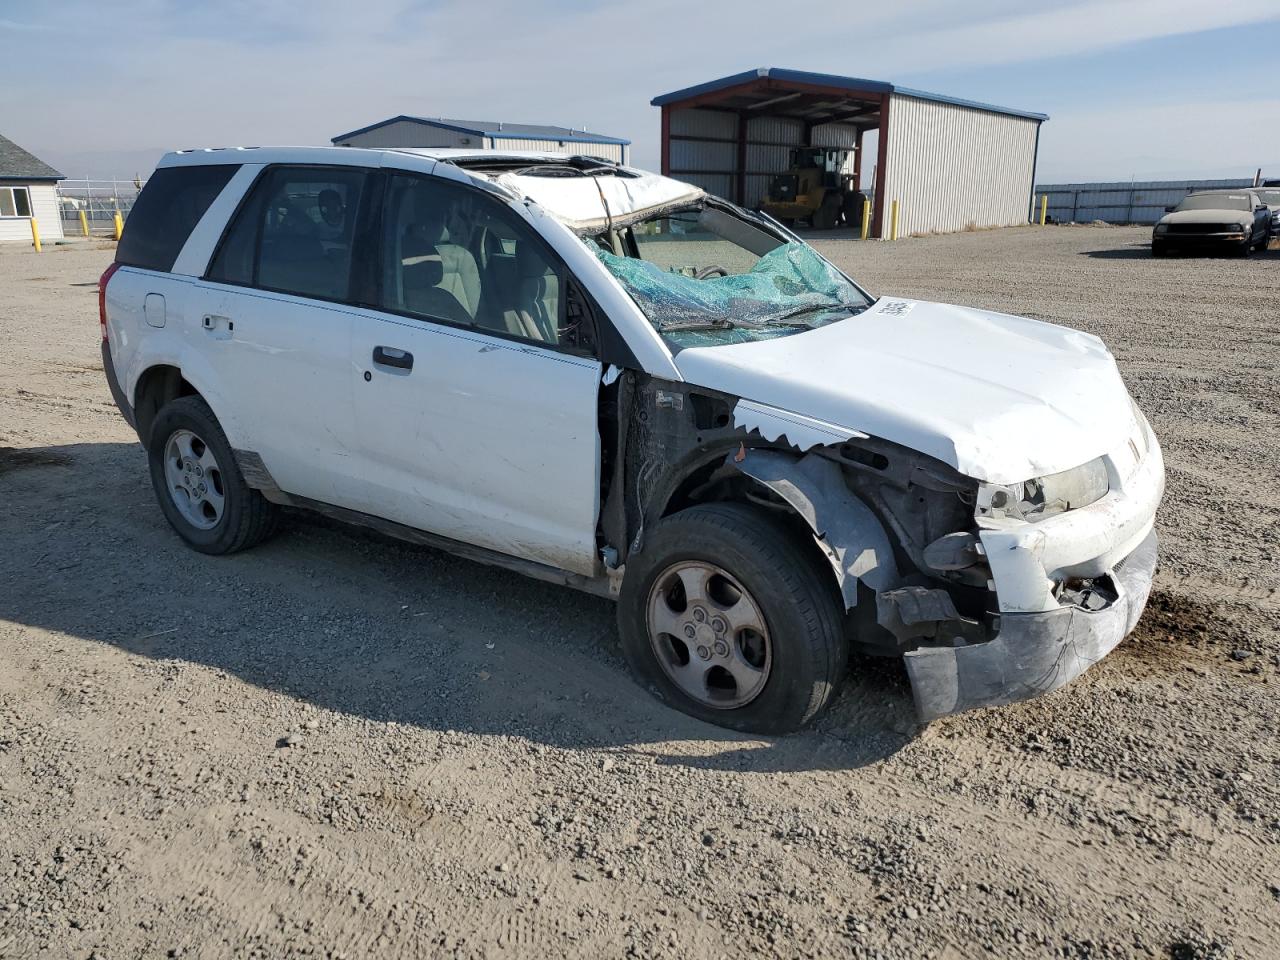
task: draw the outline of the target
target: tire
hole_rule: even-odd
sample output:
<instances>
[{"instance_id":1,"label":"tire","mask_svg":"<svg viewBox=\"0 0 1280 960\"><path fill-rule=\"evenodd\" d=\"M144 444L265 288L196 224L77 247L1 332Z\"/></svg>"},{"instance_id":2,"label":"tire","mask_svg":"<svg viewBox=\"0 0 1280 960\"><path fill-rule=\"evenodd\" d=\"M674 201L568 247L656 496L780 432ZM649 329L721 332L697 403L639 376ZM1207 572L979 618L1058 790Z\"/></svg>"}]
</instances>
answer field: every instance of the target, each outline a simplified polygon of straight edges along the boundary
<instances>
[{"instance_id":1,"label":"tire","mask_svg":"<svg viewBox=\"0 0 1280 960\"><path fill-rule=\"evenodd\" d=\"M840 200L832 194L828 194L823 200L820 206L811 217L812 228L823 230L830 230L836 226L840 211Z\"/></svg>"},{"instance_id":2,"label":"tire","mask_svg":"<svg viewBox=\"0 0 1280 960\"><path fill-rule=\"evenodd\" d=\"M833 699L847 670L848 648L843 628L843 611L833 577L785 524L767 511L735 503L717 503L692 507L663 519L652 532L642 552L629 558L617 608L623 651L635 675L670 705L699 719L735 730L770 735L792 732L813 720ZM707 579L703 603L691 602L684 588L686 575L696 580L708 566L721 571ZM739 627L755 612L764 632ZM728 673L722 662L736 669L732 690L723 682ZM657 626L670 626L674 634L650 629L651 610ZM695 623L701 607L707 618ZM747 676L742 687L735 680Z\"/></svg>"},{"instance_id":3,"label":"tire","mask_svg":"<svg viewBox=\"0 0 1280 960\"><path fill-rule=\"evenodd\" d=\"M197 551L213 555L229 554L251 547L271 536L277 527L279 510L259 493L247 486L223 431L207 403L198 396L185 396L172 401L160 410L153 423L148 457L153 487L163 513L177 534Z\"/></svg>"}]
</instances>

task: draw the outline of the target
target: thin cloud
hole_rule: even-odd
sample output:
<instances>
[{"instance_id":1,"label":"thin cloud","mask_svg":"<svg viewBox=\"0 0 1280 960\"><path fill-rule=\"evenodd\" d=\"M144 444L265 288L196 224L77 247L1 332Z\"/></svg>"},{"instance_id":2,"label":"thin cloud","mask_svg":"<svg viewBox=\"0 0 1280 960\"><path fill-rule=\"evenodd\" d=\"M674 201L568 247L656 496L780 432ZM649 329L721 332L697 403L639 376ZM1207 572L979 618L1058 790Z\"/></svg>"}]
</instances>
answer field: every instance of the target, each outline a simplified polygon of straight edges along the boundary
<instances>
[{"instance_id":1,"label":"thin cloud","mask_svg":"<svg viewBox=\"0 0 1280 960\"><path fill-rule=\"evenodd\" d=\"M758 66L778 66L883 78L906 84L1051 112L1042 158L1086 155L1125 162L1118 146L1098 138L1083 147L1052 133L1066 127L1062 105L1070 106L1068 57L1168 37L1280 18L1276 0L1127 0L1123 3L1077 0L1042 9L1019 0L911 0L894 4L830 4L802 53L765 28L779 16L776 0L664 0L531 4L524 0L490 0L480 8L471 0L360 0L283 0L270 4L242 0L189 4L160 0L125 0L109 5L82 0L31 6L29 26L57 27L50 36L25 38L0 58L0 111L7 135L34 150L83 158L159 144L174 147L255 143L326 143L332 135L399 113L561 123L632 138L636 163L657 163L658 117L648 100L659 93ZM978 96L965 85L964 69L980 82L982 65L1023 62L1064 77L1059 103L1021 103L1018 94ZM1176 152L1185 141L1185 123L1158 128L1134 112L1129 123L1160 149ZM1202 64L1206 96L1231 97L1233 90L1215 86L1212 67ZM1240 142L1230 136L1221 143L1224 159ZM928 82L939 71L951 71L945 84ZM40 69L54 59L58 71Z\"/></svg>"}]
</instances>

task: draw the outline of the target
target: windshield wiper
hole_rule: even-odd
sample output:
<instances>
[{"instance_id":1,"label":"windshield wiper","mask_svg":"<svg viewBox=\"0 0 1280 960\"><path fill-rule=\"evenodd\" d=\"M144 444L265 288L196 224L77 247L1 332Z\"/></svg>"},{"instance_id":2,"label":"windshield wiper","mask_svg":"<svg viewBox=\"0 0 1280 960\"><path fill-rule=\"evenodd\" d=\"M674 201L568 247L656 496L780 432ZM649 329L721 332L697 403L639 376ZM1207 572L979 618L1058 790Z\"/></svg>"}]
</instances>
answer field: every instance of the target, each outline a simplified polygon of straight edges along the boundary
<instances>
[{"instance_id":1,"label":"windshield wiper","mask_svg":"<svg viewBox=\"0 0 1280 960\"><path fill-rule=\"evenodd\" d=\"M826 305L809 305L801 307L775 318L760 321L761 323L787 325L797 325L790 322L792 318L815 312L847 312L852 316L867 310L866 305L859 306L850 304L828 304Z\"/></svg>"},{"instance_id":2,"label":"windshield wiper","mask_svg":"<svg viewBox=\"0 0 1280 960\"><path fill-rule=\"evenodd\" d=\"M736 325L734 321L722 317L708 320L680 320L663 322L658 325L659 332L699 330L709 329L722 330L729 330L734 329Z\"/></svg>"}]
</instances>

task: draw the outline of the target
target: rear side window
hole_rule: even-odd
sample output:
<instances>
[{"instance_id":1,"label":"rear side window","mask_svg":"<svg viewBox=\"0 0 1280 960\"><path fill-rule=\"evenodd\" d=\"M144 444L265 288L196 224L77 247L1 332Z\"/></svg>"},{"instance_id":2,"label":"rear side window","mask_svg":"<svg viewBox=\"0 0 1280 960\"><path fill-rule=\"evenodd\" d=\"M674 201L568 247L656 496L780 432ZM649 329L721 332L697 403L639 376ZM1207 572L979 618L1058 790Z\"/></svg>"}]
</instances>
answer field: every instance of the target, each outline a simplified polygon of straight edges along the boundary
<instances>
[{"instance_id":1,"label":"rear side window","mask_svg":"<svg viewBox=\"0 0 1280 960\"><path fill-rule=\"evenodd\" d=\"M162 271L170 270L192 231L221 191L240 167L234 164L172 167L156 170L138 197L128 217L117 251L116 261L122 264Z\"/></svg>"},{"instance_id":2,"label":"rear side window","mask_svg":"<svg viewBox=\"0 0 1280 960\"><path fill-rule=\"evenodd\" d=\"M254 188L228 230L208 272L207 279L330 300L347 300L357 215L368 176L365 170L350 167L332 168L278 167L268 170Z\"/></svg>"}]
</instances>

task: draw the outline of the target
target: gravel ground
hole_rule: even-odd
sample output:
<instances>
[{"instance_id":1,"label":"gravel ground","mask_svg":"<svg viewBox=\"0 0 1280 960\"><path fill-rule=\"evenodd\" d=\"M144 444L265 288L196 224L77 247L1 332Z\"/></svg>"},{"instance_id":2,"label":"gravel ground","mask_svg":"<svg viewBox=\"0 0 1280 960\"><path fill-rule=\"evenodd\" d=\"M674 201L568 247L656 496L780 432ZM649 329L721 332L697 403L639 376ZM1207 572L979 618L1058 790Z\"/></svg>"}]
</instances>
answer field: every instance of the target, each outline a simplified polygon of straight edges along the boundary
<instances>
[{"instance_id":1,"label":"gravel ground","mask_svg":"<svg viewBox=\"0 0 1280 960\"><path fill-rule=\"evenodd\" d=\"M1280 674L1280 433L1280 252L1239 260L1150 260L1142 229L1084 228L1011 229L872 245L823 240L821 248L876 291L960 302L1071 324L1104 336L1166 448L1170 486L1159 524L1166 554L1150 610L1136 634L1078 682L1042 700L916 726L900 666L859 660L841 699L815 730L772 742L733 735L666 710L626 677L608 602L303 516L261 549L210 559L180 546L154 504L140 447L112 406L100 369L94 282L112 255L107 245L0 254L0 957L615 956L1246 958L1280 956L1280 741L1275 703Z\"/></svg>"}]
</instances>

